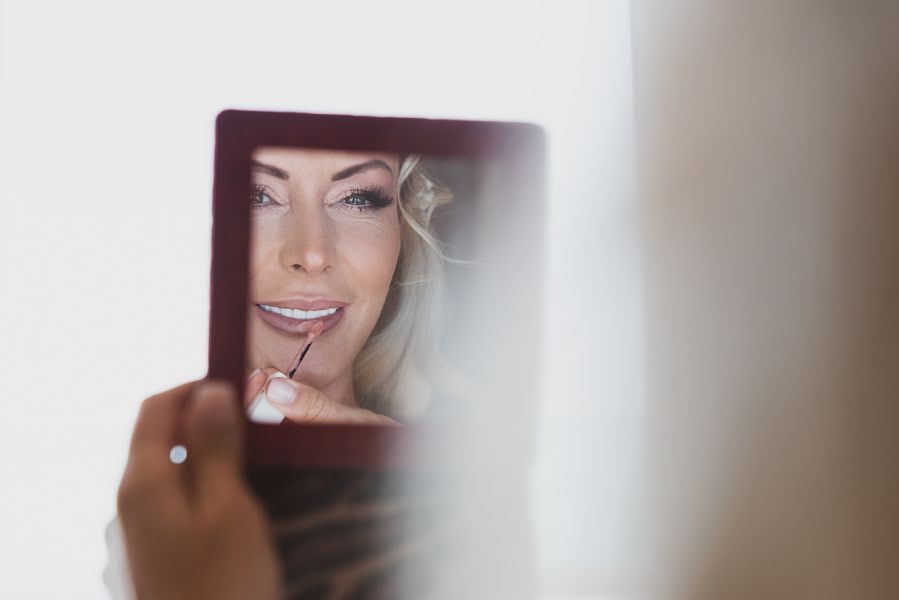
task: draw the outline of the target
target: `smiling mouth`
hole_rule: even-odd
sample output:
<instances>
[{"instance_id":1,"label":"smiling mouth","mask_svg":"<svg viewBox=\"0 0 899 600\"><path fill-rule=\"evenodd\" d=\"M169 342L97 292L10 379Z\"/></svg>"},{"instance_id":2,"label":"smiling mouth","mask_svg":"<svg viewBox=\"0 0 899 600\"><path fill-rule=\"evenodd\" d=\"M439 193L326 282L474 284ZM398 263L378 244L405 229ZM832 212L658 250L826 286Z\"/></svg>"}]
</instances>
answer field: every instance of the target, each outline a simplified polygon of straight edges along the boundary
<instances>
[{"instance_id":1,"label":"smiling mouth","mask_svg":"<svg viewBox=\"0 0 899 600\"><path fill-rule=\"evenodd\" d=\"M291 335L303 336L309 333L316 322L320 322L323 326L320 335L325 333L337 325L345 313L346 305L328 306L322 302L309 303L315 306L316 310L307 310L264 304L255 304L255 311L259 318L269 326L283 333Z\"/></svg>"},{"instance_id":2,"label":"smiling mouth","mask_svg":"<svg viewBox=\"0 0 899 600\"><path fill-rule=\"evenodd\" d=\"M339 307L325 308L327 309L305 311L303 310L279 307L270 305L258 304L256 305L264 311L284 316L295 320L304 321L323 318L332 315L338 311Z\"/></svg>"}]
</instances>

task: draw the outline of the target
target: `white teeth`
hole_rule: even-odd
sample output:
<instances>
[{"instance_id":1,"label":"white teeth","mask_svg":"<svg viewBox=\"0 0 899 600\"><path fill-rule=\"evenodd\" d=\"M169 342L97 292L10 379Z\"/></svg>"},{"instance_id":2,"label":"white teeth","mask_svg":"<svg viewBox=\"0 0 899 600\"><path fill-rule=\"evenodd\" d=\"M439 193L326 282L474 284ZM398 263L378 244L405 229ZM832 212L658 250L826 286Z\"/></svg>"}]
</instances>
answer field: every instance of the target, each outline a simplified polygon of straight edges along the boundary
<instances>
[{"instance_id":1,"label":"white teeth","mask_svg":"<svg viewBox=\"0 0 899 600\"><path fill-rule=\"evenodd\" d=\"M263 310L300 320L306 320L324 317L335 313L339 308L330 308L321 310L307 311L296 309L283 308L275 306L261 304L259 305Z\"/></svg>"}]
</instances>

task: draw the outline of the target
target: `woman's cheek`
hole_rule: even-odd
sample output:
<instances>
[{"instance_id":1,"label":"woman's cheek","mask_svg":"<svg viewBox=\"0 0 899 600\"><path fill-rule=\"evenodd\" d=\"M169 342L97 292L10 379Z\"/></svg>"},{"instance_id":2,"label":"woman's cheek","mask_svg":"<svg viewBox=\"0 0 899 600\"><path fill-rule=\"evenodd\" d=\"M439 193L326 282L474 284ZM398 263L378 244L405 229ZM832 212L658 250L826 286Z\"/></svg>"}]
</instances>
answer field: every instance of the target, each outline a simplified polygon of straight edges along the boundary
<instances>
[{"instance_id":1,"label":"woman's cheek","mask_svg":"<svg viewBox=\"0 0 899 600\"><path fill-rule=\"evenodd\" d=\"M377 298L381 304L386 297L397 263L400 247L399 223L371 223L367 226L345 227L345 235L341 236L344 255L354 275L353 279L358 291L364 291L367 297Z\"/></svg>"},{"instance_id":2,"label":"woman's cheek","mask_svg":"<svg viewBox=\"0 0 899 600\"><path fill-rule=\"evenodd\" d=\"M251 294L266 296L273 292L276 292L281 284L279 269L279 254L278 233L275 227L259 224L253 224L251 231L250 256L250 272Z\"/></svg>"}]
</instances>

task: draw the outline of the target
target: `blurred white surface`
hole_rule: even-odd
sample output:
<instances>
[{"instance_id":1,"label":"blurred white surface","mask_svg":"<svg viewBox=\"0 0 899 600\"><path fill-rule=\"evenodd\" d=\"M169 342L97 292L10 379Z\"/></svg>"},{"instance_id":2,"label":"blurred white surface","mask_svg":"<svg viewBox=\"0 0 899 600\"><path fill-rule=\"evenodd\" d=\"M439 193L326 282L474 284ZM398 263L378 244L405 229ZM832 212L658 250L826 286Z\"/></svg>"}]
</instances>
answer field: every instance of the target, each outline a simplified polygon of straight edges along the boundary
<instances>
[{"instance_id":1,"label":"blurred white surface","mask_svg":"<svg viewBox=\"0 0 899 600\"><path fill-rule=\"evenodd\" d=\"M632 102L628 2L456 2L254 3L237 7L216 3L15 2L0 0L0 196L4 212L0 221L0 362L3 366L3 417L0 421L0 518L3 598L105 598L100 576L105 560L103 529L115 510L115 493L137 407L144 396L205 373L213 120L221 108L237 108L534 121L548 129L550 149L550 192L545 371L539 453L534 475L534 523L546 593L596 598L615 591L632 576L639 553L643 420L641 295L631 171Z\"/></svg>"}]
</instances>

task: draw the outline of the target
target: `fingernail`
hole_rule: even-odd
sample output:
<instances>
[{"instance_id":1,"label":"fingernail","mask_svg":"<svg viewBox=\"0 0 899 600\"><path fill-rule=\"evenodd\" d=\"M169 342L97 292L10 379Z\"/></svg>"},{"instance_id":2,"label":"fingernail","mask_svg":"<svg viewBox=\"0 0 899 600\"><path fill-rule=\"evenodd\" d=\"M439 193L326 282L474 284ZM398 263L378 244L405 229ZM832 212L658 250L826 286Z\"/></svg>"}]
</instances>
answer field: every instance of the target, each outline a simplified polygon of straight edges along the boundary
<instances>
[{"instance_id":1,"label":"fingernail","mask_svg":"<svg viewBox=\"0 0 899 600\"><path fill-rule=\"evenodd\" d=\"M255 377L257 375L263 371L259 368L255 368L250 374L247 379L251 379Z\"/></svg>"},{"instance_id":2,"label":"fingernail","mask_svg":"<svg viewBox=\"0 0 899 600\"><path fill-rule=\"evenodd\" d=\"M273 378L268 385L266 396L269 401L284 405L292 404L295 401L297 392L293 385L284 378Z\"/></svg>"}]
</instances>

